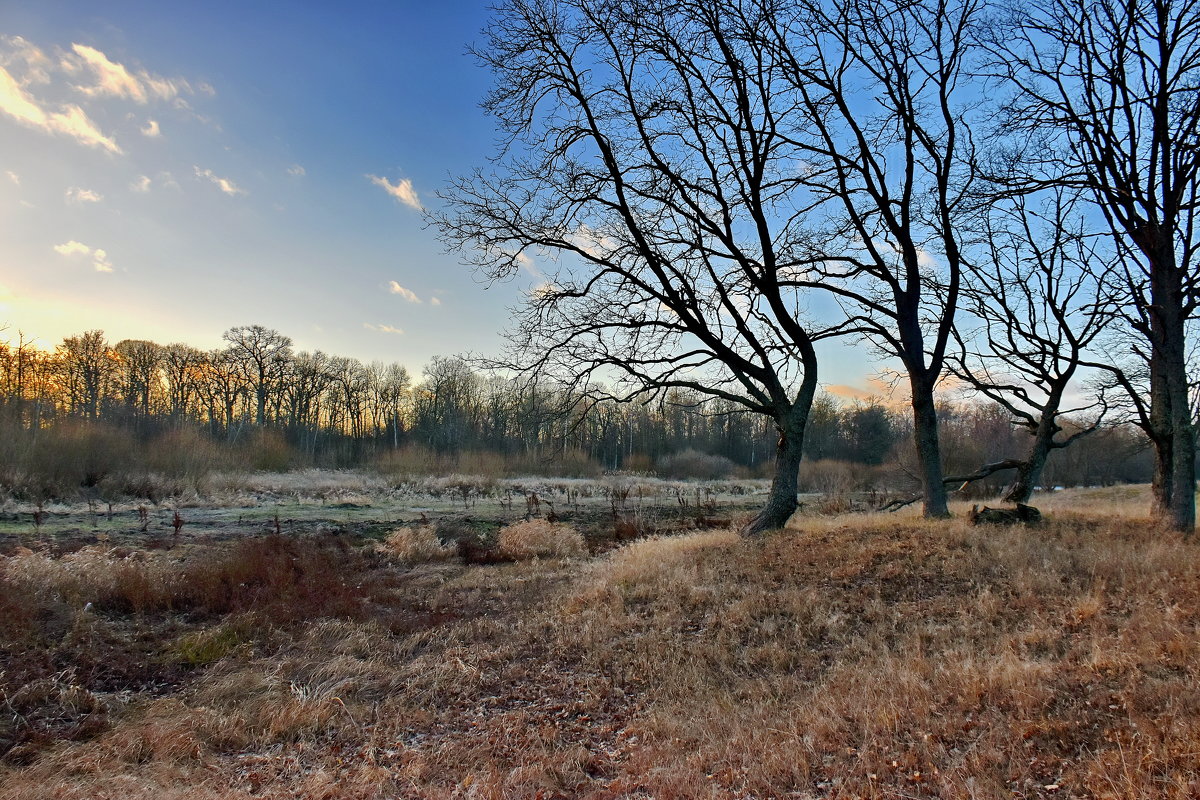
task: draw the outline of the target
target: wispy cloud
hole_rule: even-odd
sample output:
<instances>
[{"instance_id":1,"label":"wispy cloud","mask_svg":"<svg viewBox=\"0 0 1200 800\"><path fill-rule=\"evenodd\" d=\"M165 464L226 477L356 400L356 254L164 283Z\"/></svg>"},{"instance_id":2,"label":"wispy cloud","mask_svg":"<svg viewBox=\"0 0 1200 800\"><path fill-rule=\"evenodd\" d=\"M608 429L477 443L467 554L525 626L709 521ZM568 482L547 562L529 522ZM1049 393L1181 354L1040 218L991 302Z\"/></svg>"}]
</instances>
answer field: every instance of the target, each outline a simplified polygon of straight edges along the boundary
<instances>
[{"instance_id":1,"label":"wispy cloud","mask_svg":"<svg viewBox=\"0 0 1200 800\"><path fill-rule=\"evenodd\" d=\"M20 66L20 72L28 83L42 84L50 82L49 72L54 64L42 49L20 36L0 36L0 65L8 67Z\"/></svg>"},{"instance_id":2,"label":"wispy cloud","mask_svg":"<svg viewBox=\"0 0 1200 800\"><path fill-rule=\"evenodd\" d=\"M302 177L306 175L306 171L304 167L298 164L294 164L287 169L287 174L297 177Z\"/></svg>"},{"instance_id":3,"label":"wispy cloud","mask_svg":"<svg viewBox=\"0 0 1200 800\"><path fill-rule=\"evenodd\" d=\"M92 250L89 246L75 240L71 240L66 243L54 246L54 250L61 255L69 257L75 255L85 254L90 254Z\"/></svg>"},{"instance_id":4,"label":"wispy cloud","mask_svg":"<svg viewBox=\"0 0 1200 800\"><path fill-rule=\"evenodd\" d=\"M417 211L424 211L423 207L410 179L402 179L393 184L387 178L370 174L365 176L374 184L382 188L390 195L398 201Z\"/></svg>"},{"instance_id":5,"label":"wispy cloud","mask_svg":"<svg viewBox=\"0 0 1200 800\"><path fill-rule=\"evenodd\" d=\"M69 104L53 109L40 103L13 74L0 65L0 111L23 124L46 132L67 135L88 146L101 148L118 155L122 151L114 139L103 134L97 126L78 105Z\"/></svg>"},{"instance_id":6,"label":"wispy cloud","mask_svg":"<svg viewBox=\"0 0 1200 800\"><path fill-rule=\"evenodd\" d=\"M194 166L194 171L197 178L209 181L218 187L224 193L231 196L246 194L246 191L237 186L233 181L218 176L210 169L202 169L198 166Z\"/></svg>"},{"instance_id":7,"label":"wispy cloud","mask_svg":"<svg viewBox=\"0 0 1200 800\"><path fill-rule=\"evenodd\" d=\"M829 394L839 398L845 398L855 400L865 400L877 396L870 391L854 386L839 384L833 384L825 387L825 391Z\"/></svg>"},{"instance_id":8,"label":"wispy cloud","mask_svg":"<svg viewBox=\"0 0 1200 800\"><path fill-rule=\"evenodd\" d=\"M132 71L122 64L111 60L99 49L73 42L72 53L64 56L62 63L63 69L71 73L85 73L92 79L91 83L75 86L78 90L89 96L107 96L128 99L140 104L145 104L152 100L170 100L182 93L191 93L192 89L186 80L179 78L170 79L151 74L145 70Z\"/></svg>"},{"instance_id":9,"label":"wispy cloud","mask_svg":"<svg viewBox=\"0 0 1200 800\"><path fill-rule=\"evenodd\" d=\"M369 330L381 333L402 335L405 333L402 329L386 324L373 324L368 322L364 322L363 327Z\"/></svg>"},{"instance_id":10,"label":"wispy cloud","mask_svg":"<svg viewBox=\"0 0 1200 800\"><path fill-rule=\"evenodd\" d=\"M65 243L53 247L54 251L65 257L71 258L79 256L90 258L95 271L103 273L113 273L113 266L105 250L100 248L94 248L75 240L71 240Z\"/></svg>"},{"instance_id":11,"label":"wispy cloud","mask_svg":"<svg viewBox=\"0 0 1200 800\"><path fill-rule=\"evenodd\" d=\"M401 297L411 303L422 303L421 299L412 291L404 287L392 279L388 286L390 293Z\"/></svg>"},{"instance_id":12,"label":"wispy cloud","mask_svg":"<svg viewBox=\"0 0 1200 800\"><path fill-rule=\"evenodd\" d=\"M546 276L537 266L533 259L523 251L516 255L515 259L522 269L532 277L538 279L542 279Z\"/></svg>"},{"instance_id":13,"label":"wispy cloud","mask_svg":"<svg viewBox=\"0 0 1200 800\"><path fill-rule=\"evenodd\" d=\"M109 273L113 272L113 267L107 256L106 251L102 249L97 248L92 251L93 265L96 272Z\"/></svg>"},{"instance_id":14,"label":"wispy cloud","mask_svg":"<svg viewBox=\"0 0 1200 800\"><path fill-rule=\"evenodd\" d=\"M22 124L48 133L68 136L85 145L117 154L123 152L112 135L106 134L79 104L62 101L64 91L72 91L90 108L93 102L109 99L129 101L141 105L157 102L184 101L180 94L194 94L196 90L184 78L168 78L117 62L95 47L74 42L68 51L57 50L53 58L40 48L21 37L0 35L0 113ZM145 136L154 137L161 135L157 120L147 120L141 131ZM211 87L204 85L199 91L211 95Z\"/></svg>"},{"instance_id":15,"label":"wispy cloud","mask_svg":"<svg viewBox=\"0 0 1200 800\"><path fill-rule=\"evenodd\" d=\"M552 294L558 290L558 286L551 281L545 281L532 287L528 291L528 296L534 300L538 300Z\"/></svg>"},{"instance_id":16,"label":"wispy cloud","mask_svg":"<svg viewBox=\"0 0 1200 800\"><path fill-rule=\"evenodd\" d=\"M19 186L21 182L18 174L10 170L5 172L6 177L15 185Z\"/></svg>"},{"instance_id":17,"label":"wispy cloud","mask_svg":"<svg viewBox=\"0 0 1200 800\"><path fill-rule=\"evenodd\" d=\"M140 175L135 181L130 184L130 189L135 192L145 193L150 191L152 181L150 177L145 175Z\"/></svg>"},{"instance_id":18,"label":"wispy cloud","mask_svg":"<svg viewBox=\"0 0 1200 800\"><path fill-rule=\"evenodd\" d=\"M86 203L99 203L103 198L103 196L92 190L78 187L70 187L65 194L66 200L71 203L81 204Z\"/></svg>"},{"instance_id":19,"label":"wispy cloud","mask_svg":"<svg viewBox=\"0 0 1200 800\"><path fill-rule=\"evenodd\" d=\"M436 307L442 305L441 299L435 296L430 298L430 305Z\"/></svg>"}]
</instances>

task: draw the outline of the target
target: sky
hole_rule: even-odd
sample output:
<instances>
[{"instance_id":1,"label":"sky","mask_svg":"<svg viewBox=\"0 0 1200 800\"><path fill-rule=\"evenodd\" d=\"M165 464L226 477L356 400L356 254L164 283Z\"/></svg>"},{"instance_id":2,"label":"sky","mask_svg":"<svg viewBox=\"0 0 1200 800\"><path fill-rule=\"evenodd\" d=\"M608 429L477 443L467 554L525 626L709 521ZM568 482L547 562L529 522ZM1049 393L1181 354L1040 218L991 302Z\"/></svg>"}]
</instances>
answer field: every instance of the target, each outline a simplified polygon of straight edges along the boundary
<instances>
[{"instance_id":1,"label":"sky","mask_svg":"<svg viewBox=\"0 0 1200 800\"><path fill-rule=\"evenodd\" d=\"M478 106L492 78L466 51L488 23L487 0L343 2L160 2L73 2L0 0L0 326L0 339L30 338L47 350L69 335L101 328L112 342L130 338L218 348L223 330L256 323L291 336L297 349L403 364L416 374L435 355L498 353L511 307L542 277L535 267L507 283L488 286L446 251L421 216L450 178L484 165L498 138L493 123ZM880 392L857 348L843 348L821 368L825 387L850 397Z\"/></svg>"}]
</instances>

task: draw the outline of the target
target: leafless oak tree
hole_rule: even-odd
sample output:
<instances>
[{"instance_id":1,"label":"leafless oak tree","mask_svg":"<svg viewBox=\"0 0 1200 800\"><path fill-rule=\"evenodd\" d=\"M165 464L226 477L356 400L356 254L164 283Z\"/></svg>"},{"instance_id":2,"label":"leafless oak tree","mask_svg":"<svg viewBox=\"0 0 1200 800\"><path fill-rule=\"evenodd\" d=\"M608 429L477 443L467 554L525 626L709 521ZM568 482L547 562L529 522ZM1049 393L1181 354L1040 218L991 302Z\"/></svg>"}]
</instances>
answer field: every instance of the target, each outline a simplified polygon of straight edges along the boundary
<instances>
[{"instance_id":1,"label":"leafless oak tree","mask_svg":"<svg viewBox=\"0 0 1200 800\"><path fill-rule=\"evenodd\" d=\"M1018 136L1011 149L1015 191L1056 184L1083 188L1103 215L1124 264L1127 321L1146 343L1150 390L1147 427L1158 453L1154 489L1157 511L1175 528L1189 534L1195 527L1195 476L1196 436L1188 396L1186 327L1197 308L1198 271L1196 224L1200 206L1200 2L1196 0L1050 0L1044 3L1012 3L996 23L991 45L994 73L1016 92L1007 109L1007 124Z\"/></svg>"},{"instance_id":2,"label":"leafless oak tree","mask_svg":"<svg viewBox=\"0 0 1200 800\"><path fill-rule=\"evenodd\" d=\"M814 252L788 286L834 292L840 299L853 328L902 363L908 378L926 517L948 516L934 392L944 368L977 211L971 195L977 179L976 150L970 126L981 97L971 82L971 62L980 9L977 0L917 0L902 2L796 0L774 17L765 47L779 67L804 119L791 133L800 154L796 178L804 190L802 203L811 219L825 218Z\"/></svg>"},{"instance_id":3,"label":"leafless oak tree","mask_svg":"<svg viewBox=\"0 0 1200 800\"><path fill-rule=\"evenodd\" d=\"M461 179L445 194L452 211L433 219L449 246L459 248L492 279L512 275L531 255L557 258L557 270L532 292L511 333L511 364L532 375L551 376L592 392L603 382L612 396L624 400L681 389L772 418L780 436L770 499L747 533L781 527L797 507L796 486L806 420L817 385L816 340L836 331L815 330L804 322L804 290L790 280L812 247L795 174L804 156L794 132L809 123L805 107L766 52L773 20L783 3L638 0L512 0L502 3L477 55L495 74L495 87L484 104L508 139L492 170Z\"/></svg>"},{"instance_id":4,"label":"leafless oak tree","mask_svg":"<svg viewBox=\"0 0 1200 800\"><path fill-rule=\"evenodd\" d=\"M223 334L223 339L229 343L228 352L231 358L240 365L248 382L253 389L256 402L255 425L262 426L266 423L269 398L278 391L291 351L292 340L277 331L258 325L232 327Z\"/></svg>"},{"instance_id":5,"label":"leafless oak tree","mask_svg":"<svg viewBox=\"0 0 1200 800\"><path fill-rule=\"evenodd\" d=\"M1094 240L1076 211L1075 193L1057 186L1038 195L1022 195L997 202L984 221L988 256L971 265L963 290L963 312L955 327L956 348L948 358L948 370L985 398L1001 406L1031 437L1026 456L984 465L972 475L947 478L948 483L979 479L1003 470L1015 470L1015 477L1002 496L1010 502L1028 503L1051 451L1064 448L1098 429L1104 418L1104 397L1087 392L1081 384L1090 360L1098 356L1093 347L1117 312L1117 303L1108 286L1110 261L1095 251ZM1087 418L1087 423L1064 430L1062 417ZM1072 388L1081 393L1072 404Z\"/></svg>"}]
</instances>

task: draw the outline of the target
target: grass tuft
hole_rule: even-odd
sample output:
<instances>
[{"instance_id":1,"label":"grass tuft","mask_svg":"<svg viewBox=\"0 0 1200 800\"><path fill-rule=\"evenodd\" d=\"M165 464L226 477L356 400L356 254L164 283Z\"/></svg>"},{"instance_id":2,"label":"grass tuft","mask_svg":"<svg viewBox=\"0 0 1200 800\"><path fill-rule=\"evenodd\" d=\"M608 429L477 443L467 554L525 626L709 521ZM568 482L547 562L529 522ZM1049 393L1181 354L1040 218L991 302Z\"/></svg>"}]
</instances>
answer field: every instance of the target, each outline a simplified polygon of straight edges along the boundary
<instances>
[{"instance_id":1,"label":"grass tuft","mask_svg":"<svg viewBox=\"0 0 1200 800\"><path fill-rule=\"evenodd\" d=\"M582 535L569 525L538 519L532 519L511 524L500 529L498 536L498 548L503 555L516 560L523 560L535 558L569 558L585 556L588 552L586 543Z\"/></svg>"}]
</instances>

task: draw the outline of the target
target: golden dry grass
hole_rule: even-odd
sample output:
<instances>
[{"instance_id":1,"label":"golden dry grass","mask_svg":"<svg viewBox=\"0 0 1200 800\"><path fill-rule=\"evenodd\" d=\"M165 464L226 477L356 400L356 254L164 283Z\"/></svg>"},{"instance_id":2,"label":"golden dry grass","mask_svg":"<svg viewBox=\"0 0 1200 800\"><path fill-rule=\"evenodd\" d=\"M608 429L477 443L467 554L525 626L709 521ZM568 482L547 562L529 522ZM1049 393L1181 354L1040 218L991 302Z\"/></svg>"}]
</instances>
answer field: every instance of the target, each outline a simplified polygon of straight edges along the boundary
<instances>
[{"instance_id":1,"label":"golden dry grass","mask_svg":"<svg viewBox=\"0 0 1200 800\"><path fill-rule=\"evenodd\" d=\"M476 567L353 562L372 590L369 614L326 614L265 625L253 615L213 617L189 645L215 657L170 691L142 692L118 702L101 691L92 695L108 709L105 724L70 741L44 743L21 763L0 762L0 799L38 798L620 798L1189 798L1200 796L1200 590L1196 546L1158 530L1135 512L1091 514L1094 498L1074 513L1059 506L1041 528L976 527L881 515L800 520L793 529L753 542L722 531L637 541L590 562L549 560ZM42 687L50 704L92 703L65 685Z\"/></svg>"},{"instance_id":2,"label":"golden dry grass","mask_svg":"<svg viewBox=\"0 0 1200 800\"><path fill-rule=\"evenodd\" d=\"M510 524L500 529L498 536L498 549L503 555L516 560L522 560L534 558L567 558L587 555L588 551L585 541L581 534L569 525L549 522L542 519L532 519Z\"/></svg>"},{"instance_id":3,"label":"golden dry grass","mask_svg":"<svg viewBox=\"0 0 1200 800\"><path fill-rule=\"evenodd\" d=\"M431 525L418 526L398 528L387 537L380 547L383 552L407 564L416 564L425 562L442 561L452 558L456 552L456 547L444 544L438 538L435 526Z\"/></svg>"}]
</instances>

